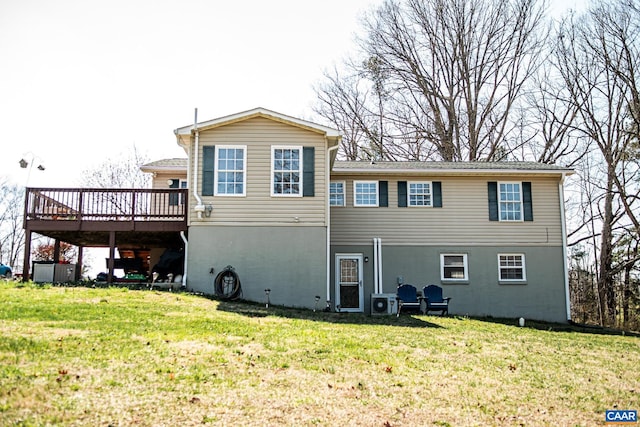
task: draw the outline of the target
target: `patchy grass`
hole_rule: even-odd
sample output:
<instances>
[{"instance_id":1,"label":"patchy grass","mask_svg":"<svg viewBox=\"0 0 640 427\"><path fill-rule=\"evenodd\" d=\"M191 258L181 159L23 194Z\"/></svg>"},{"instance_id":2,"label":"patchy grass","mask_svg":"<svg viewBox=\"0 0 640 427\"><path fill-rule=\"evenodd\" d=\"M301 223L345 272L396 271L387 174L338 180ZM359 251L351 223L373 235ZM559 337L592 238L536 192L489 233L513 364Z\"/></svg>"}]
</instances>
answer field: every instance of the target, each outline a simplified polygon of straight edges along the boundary
<instances>
[{"instance_id":1,"label":"patchy grass","mask_svg":"<svg viewBox=\"0 0 640 427\"><path fill-rule=\"evenodd\" d=\"M533 324L524 328L515 327L516 322L428 316L370 317L362 315L313 312L241 303L220 302L189 294L111 288L105 289L46 287L0 282L0 425L39 425L319 425L405 426L416 425L456 426L461 425L604 425L605 409L640 409L640 338L582 330L563 325Z\"/></svg>"}]
</instances>

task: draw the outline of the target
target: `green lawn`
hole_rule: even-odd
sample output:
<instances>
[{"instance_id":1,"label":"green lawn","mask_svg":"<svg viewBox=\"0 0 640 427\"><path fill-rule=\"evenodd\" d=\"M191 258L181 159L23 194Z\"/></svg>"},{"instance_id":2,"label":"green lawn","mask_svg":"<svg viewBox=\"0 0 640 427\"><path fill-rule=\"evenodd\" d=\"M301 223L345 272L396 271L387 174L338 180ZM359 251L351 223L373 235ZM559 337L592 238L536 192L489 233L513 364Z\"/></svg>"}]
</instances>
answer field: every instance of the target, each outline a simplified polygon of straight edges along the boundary
<instances>
[{"instance_id":1,"label":"green lawn","mask_svg":"<svg viewBox=\"0 0 640 427\"><path fill-rule=\"evenodd\" d=\"M189 294L115 288L49 287L0 282L0 425L89 425L94 426L263 425L462 426L472 425L583 426L604 425L605 409L640 409L640 338L593 330L581 330L564 325L527 323L525 328L516 327L516 320L498 321L432 316L370 317L362 315L313 312L242 303L220 302Z\"/></svg>"}]
</instances>

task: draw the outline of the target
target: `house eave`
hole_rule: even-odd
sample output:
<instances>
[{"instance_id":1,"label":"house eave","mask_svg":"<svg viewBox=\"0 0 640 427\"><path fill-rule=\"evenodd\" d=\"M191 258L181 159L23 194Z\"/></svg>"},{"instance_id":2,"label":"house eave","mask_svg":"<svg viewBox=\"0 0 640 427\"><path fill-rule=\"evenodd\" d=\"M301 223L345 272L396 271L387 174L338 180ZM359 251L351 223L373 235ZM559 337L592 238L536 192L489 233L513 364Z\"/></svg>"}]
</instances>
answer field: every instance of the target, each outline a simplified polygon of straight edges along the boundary
<instances>
[{"instance_id":1,"label":"house eave","mask_svg":"<svg viewBox=\"0 0 640 427\"><path fill-rule=\"evenodd\" d=\"M167 166L151 167L141 166L140 169L142 172L149 173L156 173L175 172L187 173L187 169L186 167L172 166Z\"/></svg>"},{"instance_id":2,"label":"house eave","mask_svg":"<svg viewBox=\"0 0 640 427\"><path fill-rule=\"evenodd\" d=\"M400 168L362 167L351 167L343 168L338 164L333 167L331 175L392 175L415 176L431 175L446 176L498 176L525 175L552 176L563 177L572 175L576 172L572 169L566 168L535 169L515 167L511 168L507 167L501 168L432 168L428 167Z\"/></svg>"}]
</instances>

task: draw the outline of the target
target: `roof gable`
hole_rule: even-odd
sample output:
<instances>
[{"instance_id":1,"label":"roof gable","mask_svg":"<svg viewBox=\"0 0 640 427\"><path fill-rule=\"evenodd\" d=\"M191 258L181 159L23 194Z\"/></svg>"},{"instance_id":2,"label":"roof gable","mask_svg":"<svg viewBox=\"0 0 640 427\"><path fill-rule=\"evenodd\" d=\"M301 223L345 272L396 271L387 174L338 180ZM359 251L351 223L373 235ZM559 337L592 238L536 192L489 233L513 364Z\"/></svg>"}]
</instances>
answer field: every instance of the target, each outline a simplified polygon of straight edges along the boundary
<instances>
[{"instance_id":1,"label":"roof gable","mask_svg":"<svg viewBox=\"0 0 640 427\"><path fill-rule=\"evenodd\" d=\"M254 109L198 123L196 126L192 125L182 127L175 130L174 133L178 136L189 135L195 130L204 131L227 125L244 121L257 117L261 117L304 129L324 135L330 138L339 139L340 135L338 130L308 121L289 116L260 107Z\"/></svg>"}]
</instances>

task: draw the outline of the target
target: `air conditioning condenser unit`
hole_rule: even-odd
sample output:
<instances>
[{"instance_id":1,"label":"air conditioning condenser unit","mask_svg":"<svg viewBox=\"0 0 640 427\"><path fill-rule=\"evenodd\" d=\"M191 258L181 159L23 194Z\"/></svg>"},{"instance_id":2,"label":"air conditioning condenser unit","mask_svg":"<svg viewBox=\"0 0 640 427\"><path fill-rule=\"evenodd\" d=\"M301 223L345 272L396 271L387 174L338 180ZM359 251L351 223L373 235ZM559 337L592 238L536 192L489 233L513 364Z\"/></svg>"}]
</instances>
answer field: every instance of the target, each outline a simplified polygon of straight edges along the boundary
<instances>
[{"instance_id":1,"label":"air conditioning condenser unit","mask_svg":"<svg viewBox=\"0 0 640 427\"><path fill-rule=\"evenodd\" d=\"M389 315L397 313L397 308L396 293L385 293L381 294L371 294L371 316L382 315Z\"/></svg>"}]
</instances>

